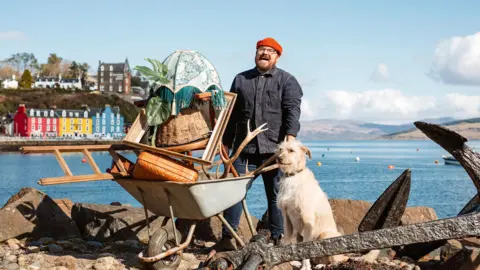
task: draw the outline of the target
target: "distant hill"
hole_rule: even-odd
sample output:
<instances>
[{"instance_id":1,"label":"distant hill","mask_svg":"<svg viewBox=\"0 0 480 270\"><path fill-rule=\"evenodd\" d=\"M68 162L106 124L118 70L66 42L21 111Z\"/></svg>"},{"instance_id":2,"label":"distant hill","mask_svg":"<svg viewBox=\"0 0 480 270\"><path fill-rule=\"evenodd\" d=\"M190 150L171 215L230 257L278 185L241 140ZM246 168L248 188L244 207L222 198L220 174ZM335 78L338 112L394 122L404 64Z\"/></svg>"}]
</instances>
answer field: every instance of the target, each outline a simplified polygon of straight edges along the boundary
<instances>
[{"instance_id":1,"label":"distant hill","mask_svg":"<svg viewBox=\"0 0 480 270\"><path fill-rule=\"evenodd\" d=\"M19 104L25 104L27 108L37 108L44 109L49 108L54 105L58 108L81 109L82 105L85 104L92 108L103 108L106 104L110 104L110 106L119 106L121 114L125 117L125 122L132 123L135 119L140 111L139 108L116 95L105 95L100 93L80 91L75 92L50 89L38 89L34 90L0 90L0 115L3 115L9 112L15 113Z\"/></svg>"},{"instance_id":2,"label":"distant hill","mask_svg":"<svg viewBox=\"0 0 480 270\"><path fill-rule=\"evenodd\" d=\"M441 123L441 125L446 127L460 134L470 140L476 140L480 139L480 118L471 118L469 119L457 120ZM380 139L395 140L417 140L428 139L428 137L415 127L404 131L403 131L381 136ZM425 122L435 123L431 121L421 120Z\"/></svg>"},{"instance_id":3,"label":"distant hill","mask_svg":"<svg viewBox=\"0 0 480 270\"><path fill-rule=\"evenodd\" d=\"M383 136L394 133L398 133L413 129L416 127L412 123L397 125L389 125L349 120L323 119L308 121L301 121L301 128L298 137L305 140L363 140L383 138ZM443 117L441 118L433 118L420 120L432 123L439 124L447 122L455 121L455 119L450 117Z\"/></svg>"}]
</instances>

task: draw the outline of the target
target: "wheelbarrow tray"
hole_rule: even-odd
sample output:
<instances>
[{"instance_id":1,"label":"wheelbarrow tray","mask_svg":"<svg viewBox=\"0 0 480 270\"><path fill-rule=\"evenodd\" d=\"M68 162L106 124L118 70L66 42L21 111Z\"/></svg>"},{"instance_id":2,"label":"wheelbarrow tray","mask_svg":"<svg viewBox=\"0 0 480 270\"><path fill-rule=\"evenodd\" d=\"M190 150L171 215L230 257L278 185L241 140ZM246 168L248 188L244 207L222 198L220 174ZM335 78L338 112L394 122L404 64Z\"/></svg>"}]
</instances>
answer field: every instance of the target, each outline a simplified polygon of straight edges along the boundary
<instances>
[{"instance_id":1,"label":"wheelbarrow tray","mask_svg":"<svg viewBox=\"0 0 480 270\"><path fill-rule=\"evenodd\" d=\"M169 205L172 206L175 218L195 220L204 220L220 213L244 199L251 184L254 178L253 174L248 176L244 176L210 180L201 180L194 183L185 183L165 181L130 179L116 179L114 180L139 202L146 205L144 206L153 213L160 216L171 217Z\"/></svg>"}]
</instances>

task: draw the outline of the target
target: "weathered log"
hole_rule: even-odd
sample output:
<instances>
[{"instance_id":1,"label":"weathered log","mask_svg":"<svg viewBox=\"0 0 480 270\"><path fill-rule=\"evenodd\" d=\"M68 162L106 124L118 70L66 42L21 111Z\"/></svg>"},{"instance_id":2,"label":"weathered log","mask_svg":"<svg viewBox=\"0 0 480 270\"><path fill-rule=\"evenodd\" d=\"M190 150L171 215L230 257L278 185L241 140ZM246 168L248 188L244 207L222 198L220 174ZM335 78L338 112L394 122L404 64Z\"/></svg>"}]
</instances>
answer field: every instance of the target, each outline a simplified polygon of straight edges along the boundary
<instances>
[{"instance_id":1,"label":"weathered log","mask_svg":"<svg viewBox=\"0 0 480 270\"><path fill-rule=\"evenodd\" d=\"M459 134L447 128L437 125L418 121L413 124L428 137L438 144L452 155L464 168L476 187L478 192L480 192L480 154L473 151L470 147L465 144L468 140Z\"/></svg>"},{"instance_id":2,"label":"weathered log","mask_svg":"<svg viewBox=\"0 0 480 270\"><path fill-rule=\"evenodd\" d=\"M410 169L407 169L386 189L370 208L358 227L358 231L361 232L398 226L405 211L409 196L411 179L411 173Z\"/></svg>"},{"instance_id":3,"label":"weathered log","mask_svg":"<svg viewBox=\"0 0 480 270\"><path fill-rule=\"evenodd\" d=\"M260 256L268 269L278 264L291 261L300 261L308 258L321 257L340 254L360 252L376 249L388 248L398 246L442 240L461 238L472 236L480 236L480 213L476 213L453 218L444 219L428 222L364 232L316 241L299 243L281 247L271 247L260 241L250 243L244 248L240 250L221 253L216 254L217 258L224 258L232 264L234 269L242 265L251 255L256 254Z\"/></svg>"}]
</instances>

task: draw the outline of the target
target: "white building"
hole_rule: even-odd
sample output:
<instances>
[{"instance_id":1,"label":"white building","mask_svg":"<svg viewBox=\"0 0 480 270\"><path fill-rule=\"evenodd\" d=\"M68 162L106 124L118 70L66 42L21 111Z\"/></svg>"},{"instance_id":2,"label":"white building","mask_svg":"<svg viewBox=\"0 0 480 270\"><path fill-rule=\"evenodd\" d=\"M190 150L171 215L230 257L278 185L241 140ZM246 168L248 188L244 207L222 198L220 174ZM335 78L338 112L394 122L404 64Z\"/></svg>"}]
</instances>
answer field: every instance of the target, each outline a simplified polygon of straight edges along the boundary
<instances>
[{"instance_id":1,"label":"white building","mask_svg":"<svg viewBox=\"0 0 480 270\"><path fill-rule=\"evenodd\" d=\"M60 79L61 81L61 76L60 74L58 78L53 76L47 77L39 77L39 75L38 74L34 84L35 89L36 88L55 88L55 84L59 82Z\"/></svg>"},{"instance_id":2,"label":"white building","mask_svg":"<svg viewBox=\"0 0 480 270\"><path fill-rule=\"evenodd\" d=\"M17 89L18 87L18 82L15 78L15 75L12 75L12 79L7 79L2 82L2 87L6 89Z\"/></svg>"},{"instance_id":3,"label":"white building","mask_svg":"<svg viewBox=\"0 0 480 270\"><path fill-rule=\"evenodd\" d=\"M60 88L65 89L82 89L81 77L80 76L77 78L70 78L60 79L59 85L60 83Z\"/></svg>"}]
</instances>

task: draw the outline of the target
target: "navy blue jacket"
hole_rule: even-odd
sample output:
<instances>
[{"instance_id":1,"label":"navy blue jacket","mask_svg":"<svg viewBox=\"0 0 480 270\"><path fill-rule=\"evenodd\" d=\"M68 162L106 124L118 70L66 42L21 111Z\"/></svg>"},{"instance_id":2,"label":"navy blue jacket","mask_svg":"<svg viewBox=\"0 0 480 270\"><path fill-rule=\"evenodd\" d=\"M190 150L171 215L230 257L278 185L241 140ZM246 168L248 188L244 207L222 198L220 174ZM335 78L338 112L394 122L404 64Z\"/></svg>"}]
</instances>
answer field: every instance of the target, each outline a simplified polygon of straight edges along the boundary
<instances>
[{"instance_id":1,"label":"navy blue jacket","mask_svg":"<svg viewBox=\"0 0 480 270\"><path fill-rule=\"evenodd\" d=\"M295 77L289 73L275 66L269 73L265 75L266 79L265 87L261 91L257 91L256 78L262 74L255 68L245 71L237 75L234 79L230 91L237 94L237 98L229 121L223 136L223 143L231 149L236 150L247 134L247 120L250 120L251 130L265 123L268 130L259 134L243 151L243 153L258 153L262 154L269 153L274 153L279 143L283 141L286 135L292 135L296 137L300 129L300 124L299 120L301 111L300 107L303 94L301 87Z\"/></svg>"}]
</instances>

